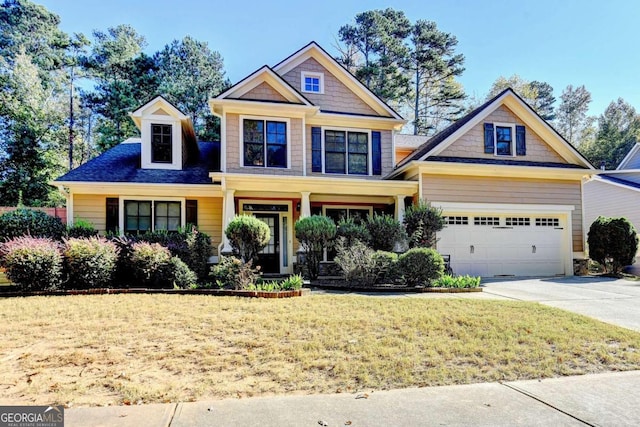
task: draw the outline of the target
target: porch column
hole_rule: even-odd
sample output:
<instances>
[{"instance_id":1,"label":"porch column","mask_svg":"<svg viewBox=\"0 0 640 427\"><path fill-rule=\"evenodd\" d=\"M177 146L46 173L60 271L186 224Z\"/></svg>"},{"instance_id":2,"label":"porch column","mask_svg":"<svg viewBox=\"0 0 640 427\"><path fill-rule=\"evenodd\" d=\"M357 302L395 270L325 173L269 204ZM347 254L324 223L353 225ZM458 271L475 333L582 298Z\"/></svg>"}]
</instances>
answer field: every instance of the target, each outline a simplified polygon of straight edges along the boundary
<instances>
[{"instance_id":1,"label":"porch column","mask_svg":"<svg viewBox=\"0 0 640 427\"><path fill-rule=\"evenodd\" d=\"M311 216L310 205L310 192L301 192L301 205L300 218Z\"/></svg>"},{"instance_id":2,"label":"porch column","mask_svg":"<svg viewBox=\"0 0 640 427\"><path fill-rule=\"evenodd\" d=\"M397 220L401 223L402 223L405 215L405 201L404 203L405 196L403 195L396 195L395 210L395 216Z\"/></svg>"},{"instance_id":3,"label":"porch column","mask_svg":"<svg viewBox=\"0 0 640 427\"><path fill-rule=\"evenodd\" d=\"M234 196L235 190L231 189L227 189L225 193L223 201L223 228L222 232L223 238L223 243L222 254L230 254L232 250L229 240L224 231L235 216L235 203Z\"/></svg>"}]
</instances>

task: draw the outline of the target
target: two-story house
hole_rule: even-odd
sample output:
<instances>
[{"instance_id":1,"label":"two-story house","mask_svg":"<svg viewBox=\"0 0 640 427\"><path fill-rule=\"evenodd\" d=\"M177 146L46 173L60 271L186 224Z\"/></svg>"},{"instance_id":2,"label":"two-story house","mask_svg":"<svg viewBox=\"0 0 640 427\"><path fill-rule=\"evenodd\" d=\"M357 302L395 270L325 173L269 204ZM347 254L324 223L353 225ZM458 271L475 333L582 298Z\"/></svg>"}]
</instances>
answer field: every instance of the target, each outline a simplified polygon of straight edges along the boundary
<instances>
[{"instance_id":1,"label":"two-story house","mask_svg":"<svg viewBox=\"0 0 640 427\"><path fill-rule=\"evenodd\" d=\"M455 272L484 275L573 275L572 259L584 258L584 233L582 219L582 181L594 168L511 90L505 91L432 138L399 135L406 121L353 76L317 44L312 42L274 66L263 66L209 102L212 113L221 118L220 143L196 142L191 120L160 96L130 114L142 134L139 140L128 140L54 181L66 193L69 223L78 217L90 221L101 231L133 232L162 229L173 230L190 222L210 235L220 254L231 250L223 230L235 214L253 214L268 224L272 232L271 241L260 256L264 272L292 273L298 247L293 227L298 218L319 213L333 218L360 217L383 211L402 219L406 205L421 197L442 208L448 226L439 235L438 250L450 255Z\"/></svg>"}]
</instances>

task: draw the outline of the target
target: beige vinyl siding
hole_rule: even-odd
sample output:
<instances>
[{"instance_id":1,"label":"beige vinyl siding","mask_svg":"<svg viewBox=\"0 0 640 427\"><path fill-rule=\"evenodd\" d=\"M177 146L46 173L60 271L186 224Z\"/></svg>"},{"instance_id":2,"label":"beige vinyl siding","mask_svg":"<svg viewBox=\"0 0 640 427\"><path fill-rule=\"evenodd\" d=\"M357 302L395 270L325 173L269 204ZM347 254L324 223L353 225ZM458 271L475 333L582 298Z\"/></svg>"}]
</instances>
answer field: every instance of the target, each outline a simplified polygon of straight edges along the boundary
<instances>
[{"instance_id":1,"label":"beige vinyl siding","mask_svg":"<svg viewBox=\"0 0 640 427\"><path fill-rule=\"evenodd\" d=\"M352 175L326 174L326 176L339 176L347 178L372 179L380 179L390 173L394 167L394 155L392 147L392 132L388 130L379 130L381 137L381 144L382 154L381 158L382 164L382 174L380 175L367 176L361 175ZM306 131L307 175L314 176L323 176L323 174L318 172L312 172L312 127L316 126L307 126ZM372 161L371 154L368 162ZM325 129L331 129L334 128L330 126ZM362 129L354 129L357 131L362 131ZM338 128L342 130L343 128Z\"/></svg>"},{"instance_id":2,"label":"beige vinyl siding","mask_svg":"<svg viewBox=\"0 0 640 427\"><path fill-rule=\"evenodd\" d=\"M118 197L118 195L108 195L110 196L100 195L73 194L73 211L74 221L81 219L89 222L102 234L104 234L106 227L106 201L107 197Z\"/></svg>"},{"instance_id":3,"label":"beige vinyl siding","mask_svg":"<svg viewBox=\"0 0 640 427\"><path fill-rule=\"evenodd\" d=\"M246 93L240 97L240 99L255 100L259 100L281 102L289 102L286 98L265 82L263 82L257 86Z\"/></svg>"},{"instance_id":4,"label":"beige vinyl siding","mask_svg":"<svg viewBox=\"0 0 640 427\"><path fill-rule=\"evenodd\" d=\"M572 228L573 251L580 252L584 250L583 239L583 225L581 195L581 183L577 181L542 180L506 178L455 176L446 176L422 174L422 198L428 201L439 202L481 203L573 205L575 208L572 213Z\"/></svg>"},{"instance_id":5,"label":"beige vinyl siding","mask_svg":"<svg viewBox=\"0 0 640 427\"><path fill-rule=\"evenodd\" d=\"M212 244L214 248L214 254L217 255L217 246L222 242L222 214L223 198L196 198L198 201L198 230L202 231L210 236Z\"/></svg>"},{"instance_id":6,"label":"beige vinyl siding","mask_svg":"<svg viewBox=\"0 0 640 427\"><path fill-rule=\"evenodd\" d=\"M498 158L519 161L548 162L557 163L568 163L547 144L529 127L525 125L526 133L526 156L498 156L484 153L484 123L501 123L522 125L523 124L514 114L510 109L503 105L490 114L486 118L460 137L438 155L446 157L481 158L494 159ZM513 135L513 148L515 151L515 135Z\"/></svg>"},{"instance_id":7,"label":"beige vinyl siding","mask_svg":"<svg viewBox=\"0 0 640 427\"><path fill-rule=\"evenodd\" d=\"M635 226L636 230L640 230L640 201L640 191L597 180L592 180L583 185L584 196L585 226L587 231L592 223L598 216L615 217L625 217ZM640 249L638 254L640 257Z\"/></svg>"},{"instance_id":8,"label":"beige vinyl siding","mask_svg":"<svg viewBox=\"0 0 640 427\"><path fill-rule=\"evenodd\" d=\"M378 115L375 110L368 105L313 58L310 58L305 61L287 73L282 77L293 87L300 92L315 105L320 107L321 110L368 115ZM323 74L324 82L324 94L303 92L301 86L301 74L303 71Z\"/></svg>"},{"instance_id":9,"label":"beige vinyl siding","mask_svg":"<svg viewBox=\"0 0 640 427\"><path fill-rule=\"evenodd\" d=\"M245 167L241 166L243 152L241 151L243 146L241 131L240 115L236 114L226 114L226 171L233 173L240 173L262 175L282 175L301 176L303 173L302 169L303 161L303 138L302 119L292 118L289 119L289 132L290 140L287 141L290 152L290 168L250 167ZM278 117L265 116L265 119L269 119L278 120ZM250 116L253 117L261 117L259 116ZM283 117L282 120L287 119Z\"/></svg>"}]
</instances>

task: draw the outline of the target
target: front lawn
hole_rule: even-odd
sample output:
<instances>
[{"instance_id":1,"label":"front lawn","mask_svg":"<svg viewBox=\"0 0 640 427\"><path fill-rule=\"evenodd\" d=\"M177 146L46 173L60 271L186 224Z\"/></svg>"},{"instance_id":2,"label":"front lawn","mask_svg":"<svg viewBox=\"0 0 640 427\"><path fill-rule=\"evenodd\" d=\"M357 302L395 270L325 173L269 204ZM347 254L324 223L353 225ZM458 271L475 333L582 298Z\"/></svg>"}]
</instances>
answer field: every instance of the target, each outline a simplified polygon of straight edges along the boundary
<instances>
[{"instance_id":1,"label":"front lawn","mask_svg":"<svg viewBox=\"0 0 640 427\"><path fill-rule=\"evenodd\" d=\"M640 369L640 334L560 310L532 303L449 299L385 298L322 295L284 300L272 300L184 295L123 295L10 298L0 299L0 404L43 404L90 405L167 402L291 393L322 393L366 391L394 388L537 378L620 370Z\"/></svg>"}]
</instances>

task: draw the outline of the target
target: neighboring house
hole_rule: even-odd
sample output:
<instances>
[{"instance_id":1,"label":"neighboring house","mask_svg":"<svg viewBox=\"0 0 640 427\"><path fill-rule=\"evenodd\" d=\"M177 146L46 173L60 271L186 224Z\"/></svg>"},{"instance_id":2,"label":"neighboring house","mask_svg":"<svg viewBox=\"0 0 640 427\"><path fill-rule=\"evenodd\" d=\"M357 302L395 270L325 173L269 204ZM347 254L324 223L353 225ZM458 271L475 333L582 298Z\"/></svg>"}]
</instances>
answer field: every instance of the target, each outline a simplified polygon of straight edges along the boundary
<instances>
[{"instance_id":1,"label":"neighboring house","mask_svg":"<svg viewBox=\"0 0 640 427\"><path fill-rule=\"evenodd\" d=\"M640 223L640 143L636 143L617 168L611 171L603 171L598 175L594 175L589 181L584 184L584 207L587 233L591 224L598 216L615 217L626 217L639 231ZM640 249L637 255L640 256Z\"/></svg>"},{"instance_id":2,"label":"neighboring house","mask_svg":"<svg viewBox=\"0 0 640 427\"><path fill-rule=\"evenodd\" d=\"M196 143L190 120L160 96L130 114L141 132L141 141L123 143L54 181L66 193L70 223L77 217L93 222L98 229L126 232L176 228L191 222L210 235L220 254L231 251L223 230L235 214L253 214L271 226L272 239L259 258L265 272L292 273L298 247L293 231L296 219L318 213L337 219L345 217L360 218L378 212L390 213L402 220L406 205L421 197L442 208L448 225L439 235L438 250L451 256L454 272L484 275L572 275L574 259L584 258L581 181L595 169L511 90L506 90L433 138L398 135L406 121L364 86L317 44L312 42L273 67L263 66L208 102L212 112L222 120L220 143Z\"/></svg>"}]
</instances>

